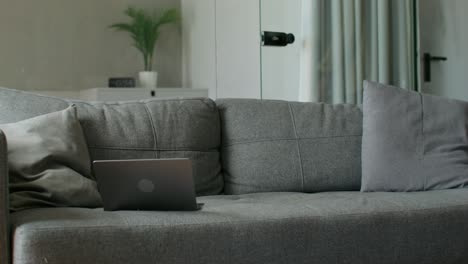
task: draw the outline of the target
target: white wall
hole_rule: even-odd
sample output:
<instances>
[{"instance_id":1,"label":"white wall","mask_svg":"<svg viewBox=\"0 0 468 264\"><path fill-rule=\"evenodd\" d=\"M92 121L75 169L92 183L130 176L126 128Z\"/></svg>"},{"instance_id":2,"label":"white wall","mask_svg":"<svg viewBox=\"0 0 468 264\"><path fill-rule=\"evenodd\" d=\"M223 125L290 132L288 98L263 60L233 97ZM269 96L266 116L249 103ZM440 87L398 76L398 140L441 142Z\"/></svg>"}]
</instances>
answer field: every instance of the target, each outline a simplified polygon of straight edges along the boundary
<instances>
[{"instance_id":1,"label":"white wall","mask_svg":"<svg viewBox=\"0 0 468 264\"><path fill-rule=\"evenodd\" d=\"M260 12L258 0L216 0L216 41L217 51L216 55L217 61L217 98L261 98L260 51L260 21L259 16Z\"/></svg>"},{"instance_id":2,"label":"white wall","mask_svg":"<svg viewBox=\"0 0 468 264\"><path fill-rule=\"evenodd\" d=\"M215 21L215 0L181 0L183 23L183 32L182 36L183 54L182 56L183 60L182 66L183 84L184 87L209 89L209 96L216 99L216 43L215 32L216 28Z\"/></svg>"},{"instance_id":3,"label":"white wall","mask_svg":"<svg viewBox=\"0 0 468 264\"><path fill-rule=\"evenodd\" d=\"M267 99L274 99L295 101L299 101L299 94L301 67L301 53L303 49L302 24L301 9L303 0L266 0L261 2L261 31L273 31L291 33L295 35L295 42L284 47L264 46L261 49L262 54L261 58L262 80L262 98ZM309 71L307 75L311 75Z\"/></svg>"},{"instance_id":4,"label":"white wall","mask_svg":"<svg viewBox=\"0 0 468 264\"><path fill-rule=\"evenodd\" d=\"M108 28L110 24L126 20L123 11L129 4L150 9L180 7L180 1L172 0L29 0L0 0L0 86L30 90L73 90L107 86L107 81L109 77L135 76L138 71L142 69L143 65L140 55L132 46L130 39L125 33L118 33ZM164 29L156 49L155 68L159 73L159 85L169 87L181 85L181 32L174 25Z\"/></svg>"},{"instance_id":5,"label":"white wall","mask_svg":"<svg viewBox=\"0 0 468 264\"><path fill-rule=\"evenodd\" d=\"M185 18L183 36L183 74L184 84L192 88L207 88L211 98L260 98L260 35L259 0L182 0L182 9Z\"/></svg>"}]
</instances>

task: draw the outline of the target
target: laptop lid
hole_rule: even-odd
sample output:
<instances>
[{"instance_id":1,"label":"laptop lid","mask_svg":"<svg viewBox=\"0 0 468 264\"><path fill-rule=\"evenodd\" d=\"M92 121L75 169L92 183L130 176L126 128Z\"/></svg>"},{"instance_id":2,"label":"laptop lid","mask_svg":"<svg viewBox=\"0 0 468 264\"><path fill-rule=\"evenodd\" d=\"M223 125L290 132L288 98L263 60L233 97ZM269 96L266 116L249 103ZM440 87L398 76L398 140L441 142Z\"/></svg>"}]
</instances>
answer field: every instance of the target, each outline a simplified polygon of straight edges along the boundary
<instances>
[{"instance_id":1,"label":"laptop lid","mask_svg":"<svg viewBox=\"0 0 468 264\"><path fill-rule=\"evenodd\" d=\"M192 175L192 162L188 159L140 159L138 160L97 160L93 162L94 173L98 184L98 189L102 197L104 209L109 211L116 210L197 210L195 190Z\"/></svg>"}]
</instances>

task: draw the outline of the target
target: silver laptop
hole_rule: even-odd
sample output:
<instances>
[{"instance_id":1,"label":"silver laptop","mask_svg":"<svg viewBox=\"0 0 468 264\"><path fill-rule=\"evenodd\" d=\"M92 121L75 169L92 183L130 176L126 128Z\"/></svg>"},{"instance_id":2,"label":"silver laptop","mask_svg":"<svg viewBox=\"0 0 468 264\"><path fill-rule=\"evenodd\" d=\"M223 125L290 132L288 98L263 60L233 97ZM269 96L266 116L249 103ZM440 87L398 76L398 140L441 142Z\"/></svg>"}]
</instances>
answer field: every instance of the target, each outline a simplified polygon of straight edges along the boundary
<instances>
[{"instance_id":1,"label":"silver laptop","mask_svg":"<svg viewBox=\"0 0 468 264\"><path fill-rule=\"evenodd\" d=\"M202 204L197 204L193 179L192 176L192 162L188 159L140 159L138 160L97 160L93 162L93 166L94 174L97 180L99 191L103 200L104 210L108 211L119 210L179 210L184 211L197 210L201 208Z\"/></svg>"}]
</instances>

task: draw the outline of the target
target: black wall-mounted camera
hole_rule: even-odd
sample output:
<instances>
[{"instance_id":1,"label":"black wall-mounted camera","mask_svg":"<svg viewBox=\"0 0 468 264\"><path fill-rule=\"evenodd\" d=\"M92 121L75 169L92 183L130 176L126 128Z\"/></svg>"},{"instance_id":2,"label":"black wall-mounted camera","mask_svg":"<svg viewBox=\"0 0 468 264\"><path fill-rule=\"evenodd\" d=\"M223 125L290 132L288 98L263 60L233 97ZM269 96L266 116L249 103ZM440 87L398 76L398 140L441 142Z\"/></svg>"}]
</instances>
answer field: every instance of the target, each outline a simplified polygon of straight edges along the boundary
<instances>
[{"instance_id":1,"label":"black wall-mounted camera","mask_svg":"<svg viewBox=\"0 0 468 264\"><path fill-rule=\"evenodd\" d=\"M262 35L262 45L267 46L286 46L286 45L294 43L295 39L294 35L290 33L278 32L264 31Z\"/></svg>"}]
</instances>

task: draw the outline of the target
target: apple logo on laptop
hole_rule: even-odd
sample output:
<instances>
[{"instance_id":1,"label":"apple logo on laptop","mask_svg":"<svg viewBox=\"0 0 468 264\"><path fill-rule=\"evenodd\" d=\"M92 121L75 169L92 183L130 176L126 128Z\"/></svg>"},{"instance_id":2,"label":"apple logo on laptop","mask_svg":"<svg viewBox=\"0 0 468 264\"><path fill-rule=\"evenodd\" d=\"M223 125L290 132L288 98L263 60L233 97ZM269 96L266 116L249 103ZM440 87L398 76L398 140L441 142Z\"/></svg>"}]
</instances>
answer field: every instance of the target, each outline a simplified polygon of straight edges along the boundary
<instances>
[{"instance_id":1,"label":"apple logo on laptop","mask_svg":"<svg viewBox=\"0 0 468 264\"><path fill-rule=\"evenodd\" d=\"M138 189L142 192L148 193L153 192L155 187L152 181L151 181L147 179L140 179L138 183Z\"/></svg>"}]
</instances>

